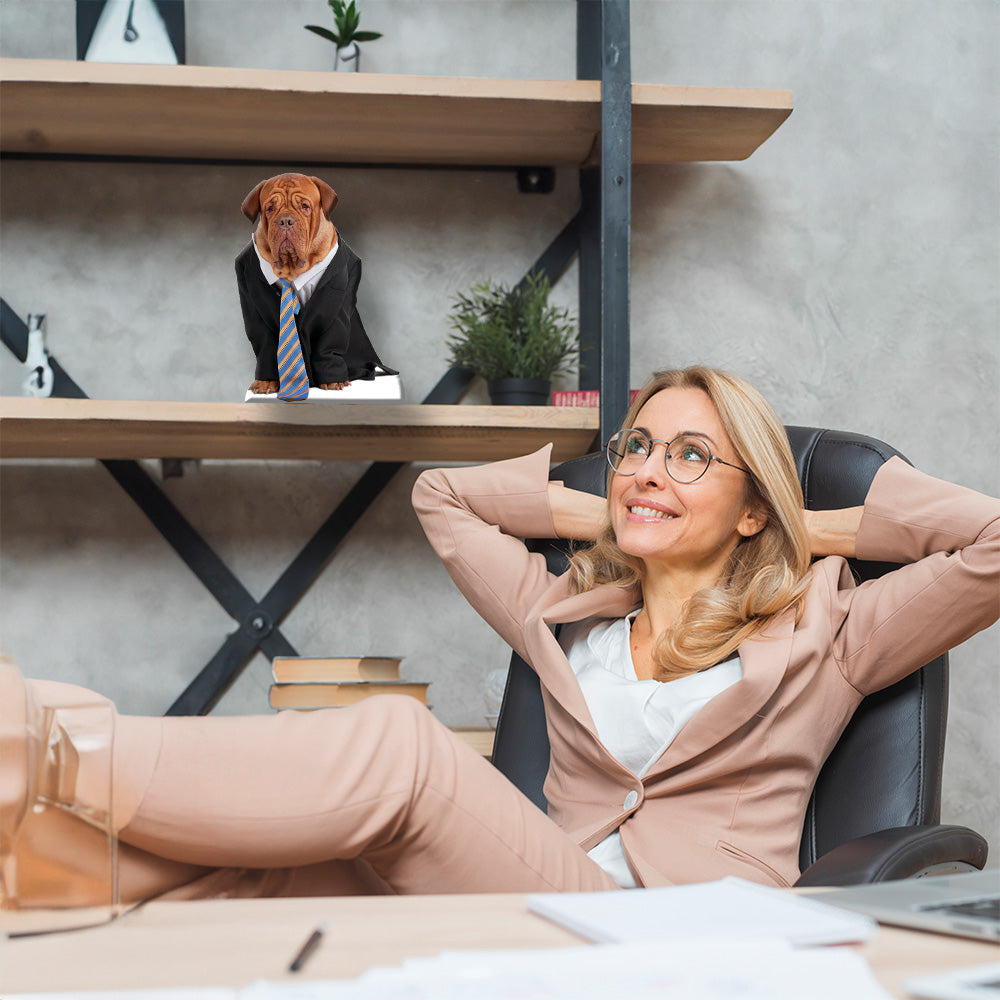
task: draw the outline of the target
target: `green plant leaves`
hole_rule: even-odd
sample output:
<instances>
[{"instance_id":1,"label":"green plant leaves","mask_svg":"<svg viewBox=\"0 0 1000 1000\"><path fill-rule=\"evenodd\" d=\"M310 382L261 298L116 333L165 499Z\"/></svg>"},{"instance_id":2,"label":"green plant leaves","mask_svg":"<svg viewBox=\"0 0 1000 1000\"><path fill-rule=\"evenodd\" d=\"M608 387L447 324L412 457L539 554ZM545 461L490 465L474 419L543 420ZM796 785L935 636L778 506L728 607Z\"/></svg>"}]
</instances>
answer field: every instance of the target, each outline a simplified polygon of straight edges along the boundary
<instances>
[{"instance_id":1,"label":"green plant leaves","mask_svg":"<svg viewBox=\"0 0 1000 1000\"><path fill-rule=\"evenodd\" d=\"M457 294L452 312L449 316L454 333L448 340L452 365L470 368L488 381L505 377L552 379L555 375L571 372L575 367L579 344L574 322L568 311L547 304L551 285L543 274L530 274L523 288L512 288L488 281L475 285L468 294Z\"/></svg>"},{"instance_id":2,"label":"green plant leaves","mask_svg":"<svg viewBox=\"0 0 1000 1000\"><path fill-rule=\"evenodd\" d=\"M333 14L336 32L316 25L305 25L306 29L330 41L339 48L344 48L354 42L363 42L372 41L382 37L382 33L369 31L358 31L360 15L354 0L347 4L342 0L327 0Z\"/></svg>"},{"instance_id":3,"label":"green plant leaves","mask_svg":"<svg viewBox=\"0 0 1000 1000\"><path fill-rule=\"evenodd\" d=\"M339 37L329 30L323 27L314 25L306 25L305 28L310 31L332 42L340 48L340 41Z\"/></svg>"}]
</instances>

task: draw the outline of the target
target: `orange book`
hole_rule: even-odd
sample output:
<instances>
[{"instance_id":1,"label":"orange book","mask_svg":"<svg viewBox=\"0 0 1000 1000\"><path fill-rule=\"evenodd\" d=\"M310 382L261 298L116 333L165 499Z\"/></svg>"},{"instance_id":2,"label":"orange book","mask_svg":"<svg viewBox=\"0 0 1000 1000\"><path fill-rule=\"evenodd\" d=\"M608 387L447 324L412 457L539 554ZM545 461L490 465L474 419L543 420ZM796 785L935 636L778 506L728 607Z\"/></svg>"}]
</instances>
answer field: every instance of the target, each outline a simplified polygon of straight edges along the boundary
<instances>
[{"instance_id":1,"label":"orange book","mask_svg":"<svg viewBox=\"0 0 1000 1000\"><path fill-rule=\"evenodd\" d=\"M352 681L353 682L273 684L270 689L270 706L276 709L306 709L326 707L342 707L354 704L379 694L404 694L427 704L426 694L429 682L384 681L380 682Z\"/></svg>"},{"instance_id":2,"label":"orange book","mask_svg":"<svg viewBox=\"0 0 1000 1000\"><path fill-rule=\"evenodd\" d=\"M303 657L275 657L272 664L273 680L277 683L289 683L343 681L390 681L399 680L399 666L402 658L363 656L352 657L307 658Z\"/></svg>"}]
</instances>

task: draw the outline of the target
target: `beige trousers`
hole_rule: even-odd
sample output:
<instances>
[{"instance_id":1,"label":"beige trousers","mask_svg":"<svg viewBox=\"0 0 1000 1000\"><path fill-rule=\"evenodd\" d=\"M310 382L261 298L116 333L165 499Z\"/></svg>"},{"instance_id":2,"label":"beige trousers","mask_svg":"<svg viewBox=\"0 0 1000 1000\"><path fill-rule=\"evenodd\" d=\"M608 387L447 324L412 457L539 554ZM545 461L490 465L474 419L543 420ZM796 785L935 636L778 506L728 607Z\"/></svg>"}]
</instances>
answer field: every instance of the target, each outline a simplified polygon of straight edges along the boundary
<instances>
[{"instance_id":1,"label":"beige trousers","mask_svg":"<svg viewBox=\"0 0 1000 1000\"><path fill-rule=\"evenodd\" d=\"M406 893L567 891L615 889L613 881L559 828L485 760L412 697L379 696L348 708L245 717L116 717L113 754L113 816L120 833L119 882L123 902L160 896L187 898L240 895L298 895L387 892ZM28 681L37 702L51 701L65 685Z\"/></svg>"}]
</instances>

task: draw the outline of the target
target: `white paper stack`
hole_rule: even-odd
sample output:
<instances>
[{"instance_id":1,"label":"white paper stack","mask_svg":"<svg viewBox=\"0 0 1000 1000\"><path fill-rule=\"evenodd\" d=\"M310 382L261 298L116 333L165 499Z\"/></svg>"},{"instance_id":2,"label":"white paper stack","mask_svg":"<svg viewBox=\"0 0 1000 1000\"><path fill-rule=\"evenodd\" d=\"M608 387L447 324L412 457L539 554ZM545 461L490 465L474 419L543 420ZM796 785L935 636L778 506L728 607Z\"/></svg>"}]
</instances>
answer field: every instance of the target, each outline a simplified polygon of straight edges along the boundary
<instances>
[{"instance_id":1,"label":"white paper stack","mask_svg":"<svg viewBox=\"0 0 1000 1000\"><path fill-rule=\"evenodd\" d=\"M890 995L878 984L864 959L848 948L794 949L784 941L714 941L708 942L586 946L552 950L446 952L433 958L411 959L398 968L375 968L355 980L295 984L263 982L240 991L238 1000L525 1000L607 1000L620 997L629 1000L662 1000L675 997L685 1000L845 1000L889 1000Z\"/></svg>"},{"instance_id":2,"label":"white paper stack","mask_svg":"<svg viewBox=\"0 0 1000 1000\"><path fill-rule=\"evenodd\" d=\"M872 918L734 877L729 877L715 882L618 892L536 894L528 897L528 909L593 941L623 943L647 940L709 939L717 937L737 940L758 937L783 940L793 945L822 945L869 941L878 925Z\"/></svg>"},{"instance_id":3,"label":"white paper stack","mask_svg":"<svg viewBox=\"0 0 1000 1000\"><path fill-rule=\"evenodd\" d=\"M397 967L374 968L354 980L260 981L248 987L228 989L208 988L115 991L66 994L36 994L10 1000L288 1000L525 1000L606 1000L623 996L629 1000L662 1000L667 997L702 1000L886 1000L892 998L875 979L864 959L849 948L794 948L779 940L732 941L722 940L587 946L563 949L445 952L435 957L411 959Z\"/></svg>"}]
</instances>

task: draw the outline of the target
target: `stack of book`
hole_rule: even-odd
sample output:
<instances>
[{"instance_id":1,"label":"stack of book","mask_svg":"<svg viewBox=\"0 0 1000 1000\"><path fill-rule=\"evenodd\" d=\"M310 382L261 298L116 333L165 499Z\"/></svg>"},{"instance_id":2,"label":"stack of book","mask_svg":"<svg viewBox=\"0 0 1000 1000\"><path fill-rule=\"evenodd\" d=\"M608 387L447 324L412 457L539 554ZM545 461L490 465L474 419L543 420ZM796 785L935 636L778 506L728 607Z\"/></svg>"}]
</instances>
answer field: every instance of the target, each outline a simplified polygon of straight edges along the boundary
<instances>
[{"instance_id":1,"label":"stack of book","mask_svg":"<svg viewBox=\"0 0 1000 1000\"><path fill-rule=\"evenodd\" d=\"M276 709L308 709L349 706L374 695L390 693L411 696L426 704L429 682L402 681L399 676L400 657L351 657L319 658L275 657L272 665L273 683L270 689L270 706Z\"/></svg>"}]
</instances>

